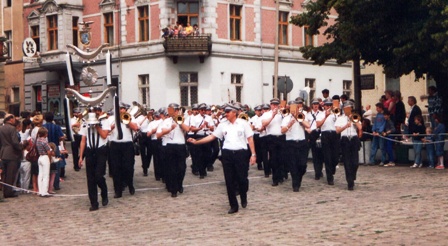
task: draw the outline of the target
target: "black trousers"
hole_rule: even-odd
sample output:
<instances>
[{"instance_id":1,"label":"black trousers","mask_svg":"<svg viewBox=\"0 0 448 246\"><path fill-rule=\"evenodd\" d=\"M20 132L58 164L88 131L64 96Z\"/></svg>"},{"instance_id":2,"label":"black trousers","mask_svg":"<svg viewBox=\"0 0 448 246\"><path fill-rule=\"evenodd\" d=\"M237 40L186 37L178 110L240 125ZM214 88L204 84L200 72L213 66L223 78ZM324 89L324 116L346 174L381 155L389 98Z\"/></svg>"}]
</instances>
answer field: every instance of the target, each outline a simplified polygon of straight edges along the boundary
<instances>
[{"instance_id":1,"label":"black trousers","mask_svg":"<svg viewBox=\"0 0 448 246\"><path fill-rule=\"evenodd\" d=\"M2 169L3 167L2 174L2 180L3 182L12 186L15 186L15 181L17 180L19 167L20 167L20 161L18 160L2 160ZM4 185L3 187L2 185L4 199L5 198L12 197L15 195L12 187Z\"/></svg>"},{"instance_id":2,"label":"black trousers","mask_svg":"<svg viewBox=\"0 0 448 246\"><path fill-rule=\"evenodd\" d=\"M338 165L339 157L339 151L340 139L338 135L335 131L322 131L321 136L323 156L324 161L325 165L326 177L327 175L327 181L333 181L334 179L333 175L335 174L336 168L337 163Z\"/></svg>"},{"instance_id":3,"label":"black trousers","mask_svg":"<svg viewBox=\"0 0 448 246\"><path fill-rule=\"evenodd\" d=\"M208 166L206 167L213 167L214 163L218 157L220 149L220 140L217 138L210 143L211 148L211 152L210 159L208 162Z\"/></svg>"},{"instance_id":4,"label":"black trousers","mask_svg":"<svg viewBox=\"0 0 448 246\"><path fill-rule=\"evenodd\" d=\"M167 144L166 146L162 146L162 152L165 159L166 169L165 178L166 182L166 186L169 192L173 193L177 193L179 191L183 188L183 181L185 176L186 168L186 149L185 144Z\"/></svg>"},{"instance_id":5,"label":"black trousers","mask_svg":"<svg viewBox=\"0 0 448 246\"><path fill-rule=\"evenodd\" d=\"M259 138L260 146L260 150L258 150L262 153L260 153L262 160L264 172L265 175L270 175L271 173L271 168L269 164L268 152L267 148L268 140L267 136L265 136ZM257 155L257 159L258 157L258 153L256 153ZM257 147L256 150L257 152Z\"/></svg>"},{"instance_id":6,"label":"black trousers","mask_svg":"<svg viewBox=\"0 0 448 246\"><path fill-rule=\"evenodd\" d=\"M259 136L259 134L254 134L253 137L254 145L256 153L256 160L257 166L260 170L263 166L263 159L261 151L261 140Z\"/></svg>"},{"instance_id":7,"label":"black trousers","mask_svg":"<svg viewBox=\"0 0 448 246\"><path fill-rule=\"evenodd\" d=\"M109 153L111 163L114 187L114 190L117 195L122 195L123 183L129 187L133 187L134 166L135 162L134 157L134 149L133 142L115 142L111 141L110 144L110 155Z\"/></svg>"},{"instance_id":8,"label":"black trousers","mask_svg":"<svg viewBox=\"0 0 448 246\"><path fill-rule=\"evenodd\" d=\"M151 140L151 149L153 157L154 169L154 173L156 180L158 180L162 178L164 178L163 166L161 163L161 153L160 155L161 149L161 140Z\"/></svg>"},{"instance_id":9,"label":"black trousers","mask_svg":"<svg viewBox=\"0 0 448 246\"><path fill-rule=\"evenodd\" d=\"M87 183L88 189L88 194L90 202L92 207L98 207L98 192L97 187L101 188L101 195L102 199L107 198L107 186L105 178L106 164L108 157L108 146L102 146L101 148L95 149L86 148L85 154Z\"/></svg>"},{"instance_id":10,"label":"black trousers","mask_svg":"<svg viewBox=\"0 0 448 246\"><path fill-rule=\"evenodd\" d=\"M207 144L195 145L188 145L193 165L193 172L198 171L200 176L206 176L207 174L206 168L210 159L211 151L211 147L210 143L205 143ZM201 136L195 135L191 137L198 140L203 138L206 136Z\"/></svg>"},{"instance_id":11,"label":"black trousers","mask_svg":"<svg viewBox=\"0 0 448 246\"><path fill-rule=\"evenodd\" d=\"M292 181L292 188L300 188L302 181L302 176L306 173L308 153L309 149L307 140L303 140L301 141L286 141L284 149L285 149L285 157L284 159L289 169L291 175Z\"/></svg>"},{"instance_id":12,"label":"black trousers","mask_svg":"<svg viewBox=\"0 0 448 246\"><path fill-rule=\"evenodd\" d=\"M79 170L81 168L78 166L79 160L79 152L80 144L82 137L81 135L75 133L73 141L71 143L71 147L72 151L74 168L75 170Z\"/></svg>"},{"instance_id":13,"label":"black trousers","mask_svg":"<svg viewBox=\"0 0 448 246\"><path fill-rule=\"evenodd\" d=\"M350 138L346 137L342 137L341 140L341 145L342 151L344 154L343 156L345 173L347 182L349 187L353 187L354 186L354 182L356 179L357 172L359 164L359 157L358 152L360 148L360 142L359 137L355 136Z\"/></svg>"},{"instance_id":14,"label":"black trousers","mask_svg":"<svg viewBox=\"0 0 448 246\"><path fill-rule=\"evenodd\" d=\"M142 136L139 140L140 151L140 155L142 163L142 167L144 171L149 169L151 161L152 155L151 144L151 140L150 138L146 136Z\"/></svg>"},{"instance_id":15,"label":"black trousers","mask_svg":"<svg viewBox=\"0 0 448 246\"><path fill-rule=\"evenodd\" d=\"M318 178L322 177L323 176L322 172L323 168L323 153L322 148L317 146L316 141L311 141L311 139L309 143L310 145L311 151L312 153L313 165L315 172L315 177Z\"/></svg>"},{"instance_id":16,"label":"black trousers","mask_svg":"<svg viewBox=\"0 0 448 246\"><path fill-rule=\"evenodd\" d=\"M232 150L222 149L222 162L225 180L228 198L231 208L238 208L238 202L236 196L236 186L239 190L240 197L242 201L247 200L247 193L249 186L248 174L249 164L249 159L247 154L247 150ZM238 184L237 186L234 184Z\"/></svg>"},{"instance_id":17,"label":"black trousers","mask_svg":"<svg viewBox=\"0 0 448 246\"><path fill-rule=\"evenodd\" d=\"M285 136L283 135L278 136L268 135L267 137L266 135L267 141L267 148L269 155L269 165L272 169L272 177L273 183L275 183L282 182L284 177L285 168L284 167L284 163L282 160L282 153L283 153L282 149L283 143L285 140Z\"/></svg>"}]
</instances>

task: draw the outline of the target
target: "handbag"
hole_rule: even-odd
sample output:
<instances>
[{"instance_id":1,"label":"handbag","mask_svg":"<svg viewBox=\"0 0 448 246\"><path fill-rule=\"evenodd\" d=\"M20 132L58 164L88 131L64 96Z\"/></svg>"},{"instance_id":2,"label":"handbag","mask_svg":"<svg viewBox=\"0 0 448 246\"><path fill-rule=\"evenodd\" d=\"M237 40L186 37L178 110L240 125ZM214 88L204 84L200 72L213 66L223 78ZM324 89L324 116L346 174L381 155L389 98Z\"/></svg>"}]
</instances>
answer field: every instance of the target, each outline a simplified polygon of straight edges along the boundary
<instances>
[{"instance_id":1,"label":"handbag","mask_svg":"<svg viewBox=\"0 0 448 246\"><path fill-rule=\"evenodd\" d=\"M37 138L34 144L33 142L33 146L30 151L26 154L25 159L30 162L33 163L37 162L39 157L39 156L36 145L37 145Z\"/></svg>"}]
</instances>

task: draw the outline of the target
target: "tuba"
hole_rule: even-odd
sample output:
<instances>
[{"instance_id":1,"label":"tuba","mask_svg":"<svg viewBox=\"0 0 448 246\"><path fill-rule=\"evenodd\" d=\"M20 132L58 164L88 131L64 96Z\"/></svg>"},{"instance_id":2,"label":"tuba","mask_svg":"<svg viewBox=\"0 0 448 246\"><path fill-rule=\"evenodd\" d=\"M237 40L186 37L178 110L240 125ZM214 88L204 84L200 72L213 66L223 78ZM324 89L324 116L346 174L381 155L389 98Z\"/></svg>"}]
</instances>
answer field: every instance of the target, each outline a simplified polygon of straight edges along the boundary
<instances>
[{"instance_id":1,"label":"tuba","mask_svg":"<svg viewBox=\"0 0 448 246\"><path fill-rule=\"evenodd\" d=\"M350 116L350 120L354 123L357 123L361 121L361 116L359 114L355 113L354 113Z\"/></svg>"},{"instance_id":2,"label":"tuba","mask_svg":"<svg viewBox=\"0 0 448 246\"><path fill-rule=\"evenodd\" d=\"M131 103L134 105L128 110L128 113L135 118L136 118L142 115L146 115L147 114L145 109L142 105L135 101Z\"/></svg>"}]
</instances>

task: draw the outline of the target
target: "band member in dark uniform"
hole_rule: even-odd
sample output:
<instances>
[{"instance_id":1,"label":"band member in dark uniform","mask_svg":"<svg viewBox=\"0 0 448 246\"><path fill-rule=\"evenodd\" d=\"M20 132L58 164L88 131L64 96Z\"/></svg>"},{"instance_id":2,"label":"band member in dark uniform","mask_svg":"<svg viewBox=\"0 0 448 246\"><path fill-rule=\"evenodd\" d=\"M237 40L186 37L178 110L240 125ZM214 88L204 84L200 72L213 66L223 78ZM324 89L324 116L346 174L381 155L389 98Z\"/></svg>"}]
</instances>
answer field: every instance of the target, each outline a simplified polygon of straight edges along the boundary
<instances>
[{"instance_id":1,"label":"band member in dark uniform","mask_svg":"<svg viewBox=\"0 0 448 246\"><path fill-rule=\"evenodd\" d=\"M122 131L122 139L119 139L119 131L116 125L117 119L111 127L112 131L112 134L110 138L110 159L111 163L115 195L114 198L118 198L122 197L123 186L128 186L130 195L135 195L135 190L133 182L135 158L134 160L135 153L134 152L133 135L132 131L136 132L139 130L134 118L125 112L131 106L120 102L120 115L114 116L120 118L119 124Z\"/></svg>"},{"instance_id":2,"label":"band member in dark uniform","mask_svg":"<svg viewBox=\"0 0 448 246\"><path fill-rule=\"evenodd\" d=\"M97 186L101 189L102 205L105 206L108 204L108 194L106 181L104 177L106 170L106 165L108 154L107 138L110 131L110 123L106 120L98 121L96 113L89 113L87 122L82 126L79 132L82 137L80 148L80 154L82 157L85 153L86 165L86 171L88 191L89 199L91 204L90 211L98 210L99 206L98 201L98 195ZM78 165L82 167L83 158L80 158Z\"/></svg>"},{"instance_id":3,"label":"band member in dark uniform","mask_svg":"<svg viewBox=\"0 0 448 246\"><path fill-rule=\"evenodd\" d=\"M167 110L169 113L170 117L168 117L161 123L161 127L157 130L156 137L162 139L162 154L164 158L164 165L166 165L166 186L172 197L177 197L177 193L183 193L183 182L186 170L186 155L187 157L185 142L185 137L184 132L188 132L190 127L183 123L176 120L179 115L180 107L177 103L170 103Z\"/></svg>"},{"instance_id":4,"label":"band member in dark uniform","mask_svg":"<svg viewBox=\"0 0 448 246\"><path fill-rule=\"evenodd\" d=\"M165 118L165 116L159 112L161 112L160 110L156 112L154 112L153 117L154 118L148 125L146 130L147 134L147 137L150 138L151 147L151 151L153 158L153 164L155 179L159 182L163 177L162 167L160 161L160 154L161 140L156 138L156 132L159 126L163 121Z\"/></svg>"},{"instance_id":5,"label":"band member in dark uniform","mask_svg":"<svg viewBox=\"0 0 448 246\"><path fill-rule=\"evenodd\" d=\"M262 110L261 105L259 105L255 107L254 108L255 115L249 120L251 127L254 132L254 143L257 154L257 162L256 160L258 170L263 170L263 162L261 150L261 146L260 133L256 128L257 123L262 114Z\"/></svg>"},{"instance_id":6,"label":"band member in dark uniform","mask_svg":"<svg viewBox=\"0 0 448 246\"><path fill-rule=\"evenodd\" d=\"M224 138L222 153L222 162L230 208L228 212L230 214L237 213L239 208L236 196L235 183L236 181L238 183L241 205L244 209L247 205L247 193L249 185L248 176L249 163L253 165L256 163L256 155L253 140L253 132L248 122L242 119L237 119L237 113L239 109L238 106L228 105L225 107L226 117L228 121L220 123L213 133L213 134L199 140L189 138L188 141L194 144L203 144L212 141L216 138ZM248 145L251 153L250 160L247 151Z\"/></svg>"},{"instance_id":7,"label":"band member in dark uniform","mask_svg":"<svg viewBox=\"0 0 448 246\"><path fill-rule=\"evenodd\" d=\"M282 133L285 134L286 139L284 151L284 160L291 174L292 182L292 187L294 192L298 192L302 182L302 176L306 173L308 153L309 151L308 143L305 136L305 128L309 128L309 123L304 120L304 116L303 114L299 117L300 112L298 112L299 108L293 109L290 108L291 112L283 118L282 123ZM300 104L296 101L292 101L288 102L288 106Z\"/></svg>"},{"instance_id":8,"label":"band member in dark uniform","mask_svg":"<svg viewBox=\"0 0 448 246\"><path fill-rule=\"evenodd\" d=\"M315 99L312 102L311 110L307 113L306 117L306 121L308 121L310 126L307 130L309 134L309 144L312 152L313 164L315 172L315 180L319 180L323 175L322 171L323 167L323 154L321 146L319 145L320 137L320 128L317 127L317 122L325 120L324 112L320 111L319 100Z\"/></svg>"},{"instance_id":9,"label":"band member in dark uniform","mask_svg":"<svg viewBox=\"0 0 448 246\"><path fill-rule=\"evenodd\" d=\"M148 110L146 115L142 115L142 117L138 117L137 120L137 124L139 124L140 132L136 133L139 135L133 137L137 138L140 148L140 155L142 163L143 174L144 176L148 176L148 170L150 166L152 156L151 143L151 135L147 136L149 135L147 133L149 124L153 119L153 115L154 111L152 110Z\"/></svg>"},{"instance_id":10,"label":"band member in dark uniform","mask_svg":"<svg viewBox=\"0 0 448 246\"><path fill-rule=\"evenodd\" d=\"M342 152L344 153L343 158L345 172L346 178L348 185L348 190L353 190L355 185L354 181L356 180L357 172L359 164L359 157L358 152L360 148L360 140L359 140L362 135L362 131L361 116L353 114L353 106L351 103L347 103L344 107L344 116L338 118L335 124L337 132L341 134L341 144Z\"/></svg>"}]
</instances>

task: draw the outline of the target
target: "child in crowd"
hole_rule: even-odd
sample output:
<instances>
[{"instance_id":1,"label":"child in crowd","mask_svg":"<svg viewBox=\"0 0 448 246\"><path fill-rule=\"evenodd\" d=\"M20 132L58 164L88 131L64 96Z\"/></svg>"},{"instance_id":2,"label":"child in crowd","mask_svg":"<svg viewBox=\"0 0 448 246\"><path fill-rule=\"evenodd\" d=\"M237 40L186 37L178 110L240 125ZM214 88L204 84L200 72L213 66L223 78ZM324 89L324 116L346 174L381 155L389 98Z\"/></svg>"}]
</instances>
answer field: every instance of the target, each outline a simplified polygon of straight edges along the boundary
<instances>
[{"instance_id":1,"label":"child in crowd","mask_svg":"<svg viewBox=\"0 0 448 246\"><path fill-rule=\"evenodd\" d=\"M431 127L427 127L426 130L426 135L422 140L425 144L426 151L427 155L428 164L428 168L434 168L435 146L433 143L434 137L432 134L433 134L433 131Z\"/></svg>"},{"instance_id":2,"label":"child in crowd","mask_svg":"<svg viewBox=\"0 0 448 246\"><path fill-rule=\"evenodd\" d=\"M58 169L60 158L56 156L56 150L57 146L54 143L50 142L49 145L51 149L51 153L50 155L51 159L50 166L50 176L48 188L48 193L51 194L56 194L56 192L54 192L54 187L56 175L58 171Z\"/></svg>"},{"instance_id":3,"label":"child in crowd","mask_svg":"<svg viewBox=\"0 0 448 246\"><path fill-rule=\"evenodd\" d=\"M437 158L437 164L436 169L444 169L444 144L446 128L444 124L440 115L438 114L434 114L433 117L436 124L435 123L436 126L433 132L434 136L435 155Z\"/></svg>"},{"instance_id":4,"label":"child in crowd","mask_svg":"<svg viewBox=\"0 0 448 246\"><path fill-rule=\"evenodd\" d=\"M44 127L40 127L37 133L37 137L36 145L39 155L38 164L39 168L38 181L38 185L39 195L42 197L47 197L51 195L48 192L49 183L50 179L50 167L52 152L51 148L48 143L47 136L49 131Z\"/></svg>"}]
</instances>

